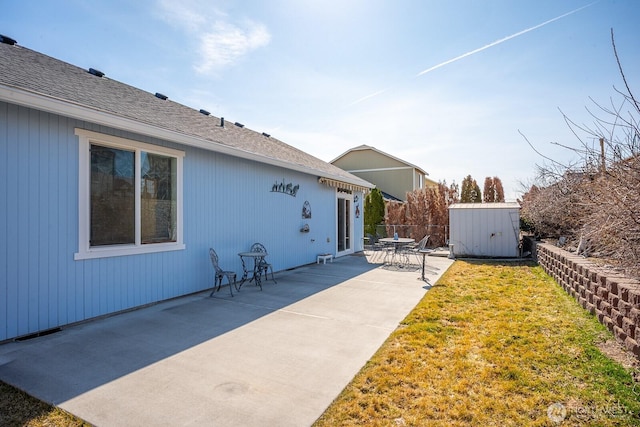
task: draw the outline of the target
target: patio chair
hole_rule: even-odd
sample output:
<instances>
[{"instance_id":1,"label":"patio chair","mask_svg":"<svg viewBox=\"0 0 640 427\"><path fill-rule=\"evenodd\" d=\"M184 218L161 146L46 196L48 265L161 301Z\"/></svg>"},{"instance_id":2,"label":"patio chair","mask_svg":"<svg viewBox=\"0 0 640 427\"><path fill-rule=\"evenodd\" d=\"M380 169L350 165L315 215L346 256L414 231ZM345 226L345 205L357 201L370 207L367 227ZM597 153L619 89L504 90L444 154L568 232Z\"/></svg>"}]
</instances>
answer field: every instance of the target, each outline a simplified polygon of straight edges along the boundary
<instances>
[{"instance_id":1,"label":"patio chair","mask_svg":"<svg viewBox=\"0 0 640 427\"><path fill-rule=\"evenodd\" d=\"M210 258L215 271L214 286L209 296L213 296L214 292L220 290L222 284L222 280L225 276L227 278L230 292L233 298L233 292L231 282L233 278L233 286L236 287L236 280L237 274L233 271L226 271L220 268L219 263L219 259L217 254L213 248L209 248Z\"/></svg>"},{"instance_id":2,"label":"patio chair","mask_svg":"<svg viewBox=\"0 0 640 427\"><path fill-rule=\"evenodd\" d=\"M377 250L378 241L378 237L370 233L367 233L366 236L365 240L366 242L364 246L365 251L369 251L374 252Z\"/></svg>"},{"instance_id":3,"label":"patio chair","mask_svg":"<svg viewBox=\"0 0 640 427\"><path fill-rule=\"evenodd\" d=\"M272 265L263 257L257 261L256 269L257 273L261 275L264 274L265 280L268 280L268 271L270 268L273 282L277 284L277 281L275 281L273 269ZM264 245L260 243L254 243L251 247L250 252L263 252L266 254L268 253Z\"/></svg>"},{"instance_id":4,"label":"patio chair","mask_svg":"<svg viewBox=\"0 0 640 427\"><path fill-rule=\"evenodd\" d=\"M429 239L431 235L426 235L416 244L412 246L406 247L403 250L407 256L414 255L418 260L418 264L422 263L420 256L425 249Z\"/></svg>"},{"instance_id":5,"label":"patio chair","mask_svg":"<svg viewBox=\"0 0 640 427\"><path fill-rule=\"evenodd\" d=\"M372 252L371 261L375 263L376 259L382 256L386 258L388 252L392 250L393 248L384 244L379 242L379 236L368 233L367 234L369 244L368 247ZM381 253L384 252L384 255Z\"/></svg>"}]
</instances>

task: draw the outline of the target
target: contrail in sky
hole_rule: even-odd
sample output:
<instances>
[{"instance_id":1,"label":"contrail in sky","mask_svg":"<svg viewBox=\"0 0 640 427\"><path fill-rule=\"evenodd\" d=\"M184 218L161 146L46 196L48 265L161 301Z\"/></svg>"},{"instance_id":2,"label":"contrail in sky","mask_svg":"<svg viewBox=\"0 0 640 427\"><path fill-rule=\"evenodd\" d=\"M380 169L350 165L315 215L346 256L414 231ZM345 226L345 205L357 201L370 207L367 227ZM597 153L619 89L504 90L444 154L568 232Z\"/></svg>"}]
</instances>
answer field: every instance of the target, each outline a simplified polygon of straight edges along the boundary
<instances>
[{"instance_id":1,"label":"contrail in sky","mask_svg":"<svg viewBox=\"0 0 640 427\"><path fill-rule=\"evenodd\" d=\"M464 58L492 47L519 36L539 28L573 14L592 5L597 2L594 2L566 13L537 25L508 36L493 42L482 47L463 54L459 56L436 65L418 73L417 76L420 76L439 68Z\"/></svg>"},{"instance_id":2,"label":"contrail in sky","mask_svg":"<svg viewBox=\"0 0 640 427\"><path fill-rule=\"evenodd\" d=\"M449 64L477 53L502 43L542 27L553 22L578 12L598 2L598 0L546 21L542 23L497 40L484 46L468 52L461 55L438 64L422 71L415 76L417 77L425 74ZM387 88L363 97L351 103L350 106L355 105L368 99L372 98L385 92L389 89Z\"/></svg>"}]
</instances>

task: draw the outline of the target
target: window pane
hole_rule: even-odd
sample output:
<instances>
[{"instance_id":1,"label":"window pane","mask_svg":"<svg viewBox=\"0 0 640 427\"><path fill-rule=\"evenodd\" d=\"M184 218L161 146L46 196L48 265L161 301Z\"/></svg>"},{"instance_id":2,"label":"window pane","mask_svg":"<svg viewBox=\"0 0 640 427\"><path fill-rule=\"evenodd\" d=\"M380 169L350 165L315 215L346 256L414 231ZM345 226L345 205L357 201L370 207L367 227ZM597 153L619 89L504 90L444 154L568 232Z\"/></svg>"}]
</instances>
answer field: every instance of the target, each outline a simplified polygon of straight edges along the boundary
<instances>
[{"instance_id":1,"label":"window pane","mask_svg":"<svg viewBox=\"0 0 640 427\"><path fill-rule=\"evenodd\" d=\"M135 156L134 152L95 145L91 145L91 172L90 205L91 217L90 234L90 246L96 246L135 243L135 190L134 186L135 168Z\"/></svg>"},{"instance_id":2,"label":"window pane","mask_svg":"<svg viewBox=\"0 0 640 427\"><path fill-rule=\"evenodd\" d=\"M142 152L141 157L141 240L142 244L176 241L177 224L176 220L177 202L177 188L176 184L177 174L177 158Z\"/></svg>"}]
</instances>

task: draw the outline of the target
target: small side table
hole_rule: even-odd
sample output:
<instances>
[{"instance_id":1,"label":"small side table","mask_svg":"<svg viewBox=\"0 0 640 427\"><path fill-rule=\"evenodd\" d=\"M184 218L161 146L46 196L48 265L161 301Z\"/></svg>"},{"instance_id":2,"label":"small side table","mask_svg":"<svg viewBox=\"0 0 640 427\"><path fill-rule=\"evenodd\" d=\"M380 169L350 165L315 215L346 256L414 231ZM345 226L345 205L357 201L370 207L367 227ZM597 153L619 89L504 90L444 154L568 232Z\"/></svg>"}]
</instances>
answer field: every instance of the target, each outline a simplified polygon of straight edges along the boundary
<instances>
[{"instance_id":1,"label":"small side table","mask_svg":"<svg viewBox=\"0 0 640 427\"><path fill-rule=\"evenodd\" d=\"M328 259L331 263L333 260L333 255L331 254L321 254L317 256L317 264L319 264L321 260L322 262L323 260L323 264L326 264L326 262Z\"/></svg>"}]
</instances>

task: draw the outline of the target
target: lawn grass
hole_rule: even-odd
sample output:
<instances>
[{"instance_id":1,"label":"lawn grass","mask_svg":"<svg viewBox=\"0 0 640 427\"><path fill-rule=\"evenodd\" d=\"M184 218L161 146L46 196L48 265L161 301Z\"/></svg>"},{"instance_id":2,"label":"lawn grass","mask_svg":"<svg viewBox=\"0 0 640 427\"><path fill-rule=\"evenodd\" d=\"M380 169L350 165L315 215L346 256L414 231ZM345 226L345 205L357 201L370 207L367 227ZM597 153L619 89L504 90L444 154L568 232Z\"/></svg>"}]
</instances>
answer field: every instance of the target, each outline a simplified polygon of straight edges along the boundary
<instances>
[{"instance_id":1,"label":"lawn grass","mask_svg":"<svg viewBox=\"0 0 640 427\"><path fill-rule=\"evenodd\" d=\"M5 383L0 381L0 426L7 427L79 427L91 426L91 425L57 408L51 406Z\"/></svg>"},{"instance_id":2,"label":"lawn grass","mask_svg":"<svg viewBox=\"0 0 640 427\"><path fill-rule=\"evenodd\" d=\"M552 425L575 426L625 426L640 425L640 388L634 385L630 371L602 354L596 345L611 338L611 334L573 300L539 267L532 264L457 261L427 294L314 425L318 427L363 425L370 426L539 426Z\"/></svg>"}]
</instances>

